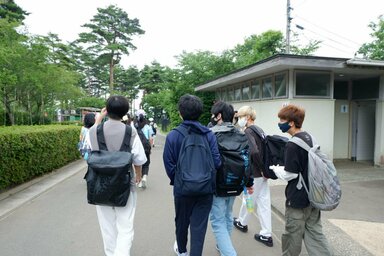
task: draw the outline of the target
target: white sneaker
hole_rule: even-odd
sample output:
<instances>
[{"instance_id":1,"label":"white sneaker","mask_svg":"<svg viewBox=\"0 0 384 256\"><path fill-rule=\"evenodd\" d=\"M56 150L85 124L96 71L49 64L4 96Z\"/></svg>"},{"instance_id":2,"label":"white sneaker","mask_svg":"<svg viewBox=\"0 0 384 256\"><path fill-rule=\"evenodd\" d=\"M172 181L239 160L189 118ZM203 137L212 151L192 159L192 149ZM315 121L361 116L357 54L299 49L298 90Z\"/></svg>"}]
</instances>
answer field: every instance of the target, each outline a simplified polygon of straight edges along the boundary
<instances>
[{"instance_id":1,"label":"white sneaker","mask_svg":"<svg viewBox=\"0 0 384 256\"><path fill-rule=\"evenodd\" d=\"M143 175L141 182L142 183L142 187L144 190L147 186L147 175Z\"/></svg>"},{"instance_id":2,"label":"white sneaker","mask_svg":"<svg viewBox=\"0 0 384 256\"><path fill-rule=\"evenodd\" d=\"M177 256L188 256L188 253L187 252L179 254L181 253L178 252L178 248L177 241L175 241L174 246L174 252L175 252Z\"/></svg>"},{"instance_id":3,"label":"white sneaker","mask_svg":"<svg viewBox=\"0 0 384 256\"><path fill-rule=\"evenodd\" d=\"M138 188L142 188L143 185L141 180L137 185Z\"/></svg>"}]
</instances>

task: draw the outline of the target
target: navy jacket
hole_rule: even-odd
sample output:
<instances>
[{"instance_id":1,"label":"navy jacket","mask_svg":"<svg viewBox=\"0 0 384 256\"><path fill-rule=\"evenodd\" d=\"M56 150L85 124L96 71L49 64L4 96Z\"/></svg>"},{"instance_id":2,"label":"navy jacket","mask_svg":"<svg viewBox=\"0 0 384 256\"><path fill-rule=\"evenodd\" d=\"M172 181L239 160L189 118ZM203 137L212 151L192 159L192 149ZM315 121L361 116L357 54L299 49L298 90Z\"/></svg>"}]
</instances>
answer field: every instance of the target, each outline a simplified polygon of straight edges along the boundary
<instances>
[{"instance_id":1,"label":"navy jacket","mask_svg":"<svg viewBox=\"0 0 384 256\"><path fill-rule=\"evenodd\" d=\"M168 176L170 180L170 185L174 185L174 180L176 167L183 138L184 138L182 134L175 130L173 130L167 135L164 148L163 157L163 162ZM180 125L183 126L188 127L201 133L206 134L208 142L210 146L215 167L217 170L221 165L221 161L216 139L216 136L212 133L210 129L204 126L197 121L192 121L186 120ZM175 191L174 187L174 196L181 196L180 191Z\"/></svg>"}]
</instances>

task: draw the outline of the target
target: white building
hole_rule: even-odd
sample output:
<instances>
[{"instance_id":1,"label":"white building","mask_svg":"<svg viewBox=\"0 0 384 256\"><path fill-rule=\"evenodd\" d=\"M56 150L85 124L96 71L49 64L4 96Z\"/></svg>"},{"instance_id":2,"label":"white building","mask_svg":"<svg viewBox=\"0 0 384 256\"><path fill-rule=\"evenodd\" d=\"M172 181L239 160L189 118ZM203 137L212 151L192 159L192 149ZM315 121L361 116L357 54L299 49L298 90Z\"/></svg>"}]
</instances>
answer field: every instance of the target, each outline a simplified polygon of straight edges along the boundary
<instances>
[{"instance_id":1,"label":"white building","mask_svg":"<svg viewBox=\"0 0 384 256\"><path fill-rule=\"evenodd\" d=\"M249 105L255 109L257 113L256 123L268 134L282 134L277 125L278 121L277 114L280 108L286 104L290 103L302 106L306 109L306 116L302 127L315 136L325 153L333 159L350 159L356 161L366 160L371 161L376 165L384 165L384 61L292 55L279 54L207 82L197 87L195 91L214 91L217 99L231 103L237 109L245 105Z\"/></svg>"}]
</instances>

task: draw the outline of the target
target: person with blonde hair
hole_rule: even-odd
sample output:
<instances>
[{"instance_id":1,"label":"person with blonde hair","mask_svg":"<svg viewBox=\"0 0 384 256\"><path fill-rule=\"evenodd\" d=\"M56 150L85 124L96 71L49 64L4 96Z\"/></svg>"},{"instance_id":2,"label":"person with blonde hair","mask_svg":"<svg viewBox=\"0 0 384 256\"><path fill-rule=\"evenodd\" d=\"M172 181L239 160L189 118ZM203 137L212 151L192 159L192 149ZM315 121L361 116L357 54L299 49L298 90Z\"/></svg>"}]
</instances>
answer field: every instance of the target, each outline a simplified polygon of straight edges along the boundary
<instances>
[{"instance_id":1,"label":"person with blonde hair","mask_svg":"<svg viewBox=\"0 0 384 256\"><path fill-rule=\"evenodd\" d=\"M250 165L254 178L254 183L253 187L254 193L251 195L254 203L257 208L257 212L261 228L260 232L254 235L254 238L258 241L269 247L273 247L271 215L271 204L270 191L267 178L263 177L263 152L262 141L261 139L255 130L263 131L255 125L256 112L251 106L244 106L239 109L237 114L239 127L244 130L249 142L250 148ZM248 232L248 226L247 226L250 214L247 210L245 203L245 198L243 198L243 202L240 209L238 218L234 218L233 225L239 230L243 232Z\"/></svg>"}]
</instances>

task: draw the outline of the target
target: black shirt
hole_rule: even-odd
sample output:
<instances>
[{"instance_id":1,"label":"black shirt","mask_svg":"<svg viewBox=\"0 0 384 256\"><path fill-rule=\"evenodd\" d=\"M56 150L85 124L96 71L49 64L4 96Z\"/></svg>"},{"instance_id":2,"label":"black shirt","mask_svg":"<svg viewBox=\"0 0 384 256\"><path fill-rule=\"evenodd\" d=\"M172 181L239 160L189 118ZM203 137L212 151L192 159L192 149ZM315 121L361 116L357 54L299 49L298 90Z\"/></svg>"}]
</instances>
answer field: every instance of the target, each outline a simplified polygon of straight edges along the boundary
<instances>
[{"instance_id":1,"label":"black shirt","mask_svg":"<svg viewBox=\"0 0 384 256\"><path fill-rule=\"evenodd\" d=\"M292 142L288 142L286 146L285 153L285 171L298 174L301 173L308 188L308 152L304 149L297 145ZM296 187L299 180L299 176L297 178L289 181L285 191L286 199L286 206L294 208L305 208L309 206L309 202L307 192L303 186L299 191ZM303 139L311 148L313 146L312 141L310 135L306 132L299 132L293 136Z\"/></svg>"}]
</instances>

